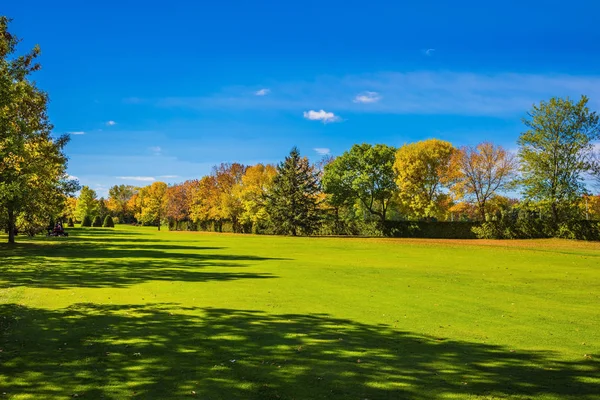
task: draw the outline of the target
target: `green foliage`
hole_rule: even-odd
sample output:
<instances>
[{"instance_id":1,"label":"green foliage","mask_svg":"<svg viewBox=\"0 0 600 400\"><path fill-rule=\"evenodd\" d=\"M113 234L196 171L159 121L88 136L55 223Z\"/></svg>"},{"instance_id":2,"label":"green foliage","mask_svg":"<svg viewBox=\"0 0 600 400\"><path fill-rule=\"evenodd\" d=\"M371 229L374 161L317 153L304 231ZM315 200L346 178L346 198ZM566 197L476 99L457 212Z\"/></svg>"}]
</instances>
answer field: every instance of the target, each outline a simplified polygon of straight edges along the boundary
<instances>
[{"instance_id":1,"label":"green foliage","mask_svg":"<svg viewBox=\"0 0 600 400\"><path fill-rule=\"evenodd\" d=\"M294 147L284 161L277 168L277 174L274 179L266 200L266 209L269 215L274 230L279 233L295 236L299 234L311 234L315 229L319 219L318 202L317 196L319 192L318 174L309 163L307 157L301 157L298 149Z\"/></svg>"},{"instance_id":2,"label":"green foliage","mask_svg":"<svg viewBox=\"0 0 600 400\"><path fill-rule=\"evenodd\" d=\"M98 211L98 201L96 198L96 192L92 189L87 186L83 186L81 190L77 201L76 212L77 217L82 221L86 215L96 215Z\"/></svg>"},{"instance_id":3,"label":"green foliage","mask_svg":"<svg viewBox=\"0 0 600 400\"><path fill-rule=\"evenodd\" d=\"M48 96L29 79L29 75L41 67L36 61L40 51L39 47L35 47L27 54L19 56L15 53L19 39L8 31L9 19L0 15L0 211L5 214L0 221L4 221L6 229L10 232L8 241L13 243L15 239L14 234L18 221L24 227L43 228L48 217L59 212L64 194L76 188L78 183L66 179L66 158L62 151L69 139L67 135L55 139L51 135L52 126L48 119L47 110Z\"/></svg>"},{"instance_id":4,"label":"green foliage","mask_svg":"<svg viewBox=\"0 0 600 400\"><path fill-rule=\"evenodd\" d=\"M390 237L415 238L448 239L473 239L477 237L473 231L479 226L479 222L446 222L424 221L387 221L384 226L384 235Z\"/></svg>"},{"instance_id":5,"label":"green foliage","mask_svg":"<svg viewBox=\"0 0 600 400\"><path fill-rule=\"evenodd\" d=\"M102 225L102 220L100 216L101 215L96 215L93 220L92 225L92 227L101 227Z\"/></svg>"},{"instance_id":6,"label":"green foliage","mask_svg":"<svg viewBox=\"0 0 600 400\"><path fill-rule=\"evenodd\" d=\"M83 227L91 227L92 225L92 220L90 216L89 215L85 215L82 220L81 225Z\"/></svg>"},{"instance_id":7,"label":"green foliage","mask_svg":"<svg viewBox=\"0 0 600 400\"><path fill-rule=\"evenodd\" d=\"M366 208L371 215L378 216L381 222L386 220L387 211L394 196L397 192L397 188L393 166L395 159L395 148L381 144L374 145L364 144L355 145L348 151L325 166L322 180L324 192L329 195L329 201L334 207L345 206L353 206L357 200Z\"/></svg>"},{"instance_id":8,"label":"green foliage","mask_svg":"<svg viewBox=\"0 0 600 400\"><path fill-rule=\"evenodd\" d=\"M523 121L528 130L522 133L518 141L522 178L520 182L526 198L536 202L550 214L553 224L557 227L559 223L573 219L571 213L586 192L584 177L593 167L591 160L593 149L593 141L600 137L600 124L598 115L587 108L588 98L583 95L577 103L569 99L553 98L548 102L543 101L538 105L534 105L527 118Z\"/></svg>"},{"instance_id":9,"label":"green foliage","mask_svg":"<svg viewBox=\"0 0 600 400\"><path fill-rule=\"evenodd\" d=\"M105 217L102 225L104 227L113 228L114 226L113 218L109 215L105 215L107 216Z\"/></svg>"}]
</instances>

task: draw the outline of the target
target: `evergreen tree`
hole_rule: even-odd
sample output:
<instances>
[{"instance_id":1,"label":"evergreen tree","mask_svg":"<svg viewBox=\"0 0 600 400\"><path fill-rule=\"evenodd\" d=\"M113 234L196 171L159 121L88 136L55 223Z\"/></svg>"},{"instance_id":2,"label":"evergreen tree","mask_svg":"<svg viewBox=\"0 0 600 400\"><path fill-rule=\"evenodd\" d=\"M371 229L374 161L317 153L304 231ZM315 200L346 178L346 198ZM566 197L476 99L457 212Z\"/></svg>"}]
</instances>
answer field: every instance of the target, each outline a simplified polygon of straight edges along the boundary
<instances>
[{"instance_id":1,"label":"evergreen tree","mask_svg":"<svg viewBox=\"0 0 600 400\"><path fill-rule=\"evenodd\" d=\"M110 215L106 215L106 216L103 223L103 227L107 227L112 228L114 227L114 222L111 216Z\"/></svg>"},{"instance_id":2,"label":"evergreen tree","mask_svg":"<svg viewBox=\"0 0 600 400\"><path fill-rule=\"evenodd\" d=\"M318 174L310 164L307 158L300 156L298 149L294 147L286 158L277 168L277 174L274 179L266 200L266 209L277 233L295 236L299 234L311 234L315 228L319 218L318 211L318 199L319 187Z\"/></svg>"},{"instance_id":3,"label":"evergreen tree","mask_svg":"<svg viewBox=\"0 0 600 400\"><path fill-rule=\"evenodd\" d=\"M82 220L81 225L81 227L91 227L92 225L92 221L90 216L89 215L85 215Z\"/></svg>"},{"instance_id":4,"label":"evergreen tree","mask_svg":"<svg viewBox=\"0 0 600 400\"><path fill-rule=\"evenodd\" d=\"M102 221L100 216L98 215L96 215L92 223L92 227L101 227L102 225Z\"/></svg>"}]
</instances>

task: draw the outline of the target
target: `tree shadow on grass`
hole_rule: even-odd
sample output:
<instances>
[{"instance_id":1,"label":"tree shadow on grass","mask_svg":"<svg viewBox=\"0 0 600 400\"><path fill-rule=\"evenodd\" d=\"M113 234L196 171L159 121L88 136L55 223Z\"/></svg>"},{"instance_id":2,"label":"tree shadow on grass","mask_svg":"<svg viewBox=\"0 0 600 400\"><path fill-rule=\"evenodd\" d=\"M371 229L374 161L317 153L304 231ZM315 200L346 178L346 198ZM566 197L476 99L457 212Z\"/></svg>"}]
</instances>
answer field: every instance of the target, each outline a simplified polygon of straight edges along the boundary
<instances>
[{"instance_id":1,"label":"tree shadow on grass","mask_svg":"<svg viewBox=\"0 0 600 400\"><path fill-rule=\"evenodd\" d=\"M252 267L252 263L281 259L248 255L238 255L222 254L208 251L223 249L218 247L153 245L149 244L139 248L132 245L108 246L98 243L91 243L75 241L59 243L22 243L12 246L2 245L3 264L0 268L0 287L19 286L41 287L59 289L74 287L98 288L107 287L126 287L147 281L184 281L188 282L223 281L239 279L257 279L274 278L277 276L269 273L237 271L235 269L244 269ZM172 250L184 250L189 252L177 252ZM224 267L231 271L223 271Z\"/></svg>"},{"instance_id":2,"label":"tree shadow on grass","mask_svg":"<svg viewBox=\"0 0 600 400\"><path fill-rule=\"evenodd\" d=\"M432 338L395 330L387 326L372 326L323 315L273 315L247 310L183 308L173 304L127 305L118 306L78 304L63 310L45 310L8 304L0 306L0 362L0 387L7 395L49 399L62 398L119 399L123 398L162 399L200 398L209 399L430 399L453 395L460 397L483 396L487 398L531 397L593 399L600 393L599 363L591 358L572 361L559 360L550 352L534 352L483 344Z\"/></svg>"}]
</instances>

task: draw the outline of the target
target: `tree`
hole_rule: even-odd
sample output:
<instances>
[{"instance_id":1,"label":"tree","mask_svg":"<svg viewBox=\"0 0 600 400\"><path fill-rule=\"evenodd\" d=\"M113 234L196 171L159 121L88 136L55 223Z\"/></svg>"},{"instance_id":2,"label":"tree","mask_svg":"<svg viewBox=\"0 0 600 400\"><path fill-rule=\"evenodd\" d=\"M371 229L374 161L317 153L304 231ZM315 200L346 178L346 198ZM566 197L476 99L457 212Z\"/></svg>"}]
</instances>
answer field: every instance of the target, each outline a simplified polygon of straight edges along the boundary
<instances>
[{"instance_id":1,"label":"tree","mask_svg":"<svg viewBox=\"0 0 600 400\"><path fill-rule=\"evenodd\" d=\"M89 215L85 215L82 220L81 225L81 227L91 227L92 225L92 220L90 216Z\"/></svg>"},{"instance_id":2,"label":"tree","mask_svg":"<svg viewBox=\"0 0 600 400\"><path fill-rule=\"evenodd\" d=\"M186 182L168 187L166 195L167 199L166 211L165 215L174 226L175 229L178 229L178 222L189 221L194 191L200 182L196 180L188 180Z\"/></svg>"},{"instance_id":3,"label":"tree","mask_svg":"<svg viewBox=\"0 0 600 400\"><path fill-rule=\"evenodd\" d=\"M108 201L102 197L97 201L98 207L97 212L101 219L104 220L105 216L110 214L110 210L107 205Z\"/></svg>"},{"instance_id":4,"label":"tree","mask_svg":"<svg viewBox=\"0 0 600 400\"><path fill-rule=\"evenodd\" d=\"M98 202L96 198L96 192L92 189L87 186L83 186L80 193L78 200L77 199L76 214L79 220L83 222L83 219L86 215L91 217L97 214L98 208Z\"/></svg>"},{"instance_id":5,"label":"tree","mask_svg":"<svg viewBox=\"0 0 600 400\"><path fill-rule=\"evenodd\" d=\"M129 185L115 185L109 189L109 198L107 202L107 207L113 214L119 218L119 221L130 221L133 217L133 212L128 206L130 200L137 191L136 187Z\"/></svg>"},{"instance_id":6,"label":"tree","mask_svg":"<svg viewBox=\"0 0 600 400\"><path fill-rule=\"evenodd\" d=\"M203 222L214 221L219 219L218 207L219 193L215 176L209 175L210 176L205 176L199 181L192 194L192 204L190 210L190 218L196 222Z\"/></svg>"},{"instance_id":7,"label":"tree","mask_svg":"<svg viewBox=\"0 0 600 400\"><path fill-rule=\"evenodd\" d=\"M427 140L403 145L398 150L395 157L394 168L396 172L396 180L399 190L399 199L404 206L409 209L412 215L418 218L424 218L439 217L443 213L442 206L447 197L443 192L443 182L448 173L451 157L455 150L451 143L436 139Z\"/></svg>"},{"instance_id":8,"label":"tree","mask_svg":"<svg viewBox=\"0 0 600 400\"><path fill-rule=\"evenodd\" d=\"M324 191L328 194L333 205L352 204L358 199L372 215L378 216L381 222L385 222L387 213L391 200L397 192L397 188L393 166L395 157L395 148L381 144L373 145L363 144L353 146L351 150L336 158L324 167L323 180Z\"/></svg>"},{"instance_id":9,"label":"tree","mask_svg":"<svg viewBox=\"0 0 600 400\"><path fill-rule=\"evenodd\" d=\"M277 175L277 168L272 165L258 164L247 168L241 183L234 188L235 193L241 200L243 208L243 212L240 217L241 223L252 223L255 228L260 224L267 221L268 215L265 206L265 196L271 190L275 176Z\"/></svg>"},{"instance_id":10,"label":"tree","mask_svg":"<svg viewBox=\"0 0 600 400\"><path fill-rule=\"evenodd\" d=\"M92 227L101 227L102 225L102 220L100 216L101 215L96 215L93 220L92 225Z\"/></svg>"},{"instance_id":11,"label":"tree","mask_svg":"<svg viewBox=\"0 0 600 400\"><path fill-rule=\"evenodd\" d=\"M284 161L277 166L277 174L274 178L272 187L266 197L266 208L274 227L277 232L294 236L300 233L311 234L314 229L319 218L317 196L319 192L318 174L310 164L306 157L301 157L298 149L294 147Z\"/></svg>"},{"instance_id":12,"label":"tree","mask_svg":"<svg viewBox=\"0 0 600 400\"><path fill-rule=\"evenodd\" d=\"M481 220L485 220L487 202L499 192L504 191L513 180L516 167L515 158L501 146L488 142L483 142L476 146L463 146L452 155L447 180L451 184L450 189L456 198L471 200L475 202Z\"/></svg>"},{"instance_id":13,"label":"tree","mask_svg":"<svg viewBox=\"0 0 600 400\"><path fill-rule=\"evenodd\" d=\"M5 214L4 221L9 234L8 241L14 243L17 218L35 215L37 220L51 217L47 213L56 213L60 203L59 199L67 192L77 188L77 182L65 180L67 159L62 150L69 140L68 136L62 136L56 139L51 138L52 127L46 113L48 98L47 94L36 87L35 83L28 80L29 75L41 67L36 61L40 51L38 46L23 56L16 56L16 47L19 40L8 31L9 18L0 16L0 210ZM48 210L49 205L53 205L52 210Z\"/></svg>"},{"instance_id":14,"label":"tree","mask_svg":"<svg viewBox=\"0 0 600 400\"><path fill-rule=\"evenodd\" d=\"M591 158L593 153L594 141L600 137L600 129L599 116L587 108L588 98L583 95L577 103L570 99L552 98L549 102L542 101L539 105L535 105L523 121L528 130L522 133L518 141L521 168L523 192L526 198L537 202L544 208L548 208L554 224L558 223L575 209L574 205L581 201L582 195L586 193L584 178L586 173L592 169L593 165Z\"/></svg>"},{"instance_id":15,"label":"tree","mask_svg":"<svg viewBox=\"0 0 600 400\"><path fill-rule=\"evenodd\" d=\"M215 176L217 189L219 193L219 198L217 204L217 211L218 219L231 221L235 232L239 230L239 219L244 210L241 199L237 190L233 189L242 183L242 178L246 170L244 165L237 163L224 163L213 169L213 175Z\"/></svg>"},{"instance_id":16,"label":"tree","mask_svg":"<svg viewBox=\"0 0 600 400\"><path fill-rule=\"evenodd\" d=\"M163 182L154 182L149 186L142 188L139 193L141 200L141 209L140 220L144 223L157 224L159 232L163 219L165 218L167 197L166 198L167 184Z\"/></svg>"},{"instance_id":17,"label":"tree","mask_svg":"<svg viewBox=\"0 0 600 400\"><path fill-rule=\"evenodd\" d=\"M113 228L114 226L114 222L111 216L107 214L103 222L102 226L105 227Z\"/></svg>"}]
</instances>

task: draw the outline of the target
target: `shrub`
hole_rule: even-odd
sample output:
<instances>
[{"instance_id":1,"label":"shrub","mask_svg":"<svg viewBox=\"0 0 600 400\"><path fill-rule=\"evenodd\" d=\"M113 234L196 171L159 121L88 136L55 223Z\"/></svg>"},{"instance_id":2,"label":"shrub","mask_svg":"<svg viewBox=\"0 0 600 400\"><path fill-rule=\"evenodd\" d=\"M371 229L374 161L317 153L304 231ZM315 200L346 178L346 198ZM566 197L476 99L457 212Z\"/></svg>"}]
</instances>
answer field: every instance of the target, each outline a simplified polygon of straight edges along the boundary
<instances>
[{"instance_id":1,"label":"shrub","mask_svg":"<svg viewBox=\"0 0 600 400\"><path fill-rule=\"evenodd\" d=\"M81 226L84 227L88 227L92 226L92 221L90 216L86 215L83 219L81 223Z\"/></svg>"},{"instance_id":2,"label":"shrub","mask_svg":"<svg viewBox=\"0 0 600 400\"><path fill-rule=\"evenodd\" d=\"M102 226L105 227L113 228L114 227L114 223L113 218L109 215L108 214L105 218Z\"/></svg>"},{"instance_id":3,"label":"shrub","mask_svg":"<svg viewBox=\"0 0 600 400\"><path fill-rule=\"evenodd\" d=\"M92 226L95 227L101 227L102 225L102 221L100 216L98 215L96 215L92 223Z\"/></svg>"}]
</instances>

